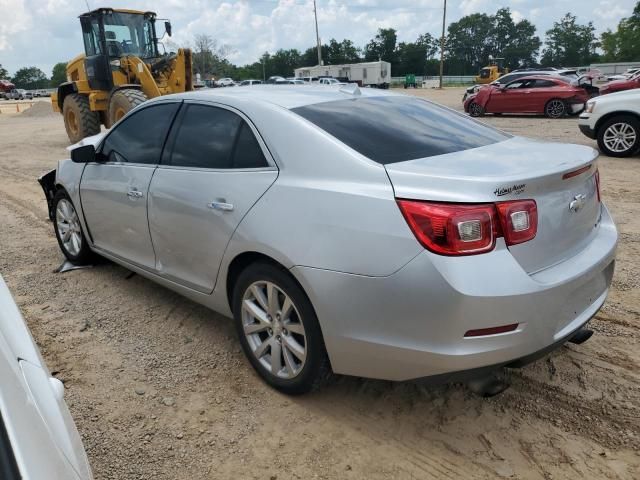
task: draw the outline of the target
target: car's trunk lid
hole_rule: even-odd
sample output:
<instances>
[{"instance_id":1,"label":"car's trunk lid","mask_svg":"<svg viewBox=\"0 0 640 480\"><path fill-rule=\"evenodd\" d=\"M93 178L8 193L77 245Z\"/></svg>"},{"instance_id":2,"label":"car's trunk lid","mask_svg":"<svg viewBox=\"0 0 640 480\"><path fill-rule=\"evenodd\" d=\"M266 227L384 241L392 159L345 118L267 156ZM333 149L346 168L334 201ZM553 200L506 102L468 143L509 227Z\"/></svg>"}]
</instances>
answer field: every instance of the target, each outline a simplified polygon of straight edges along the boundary
<instances>
[{"instance_id":1,"label":"car's trunk lid","mask_svg":"<svg viewBox=\"0 0 640 480\"><path fill-rule=\"evenodd\" d=\"M595 177L597 152L590 147L537 141L514 136L506 141L478 148L437 156L389 164L385 166L397 198L458 203L490 203L520 199L536 200L538 212L538 229L536 237L528 242L510 247L510 251L527 272L532 273L557 263L579 252L589 241L599 222L600 208ZM568 178L564 177L581 169L585 171Z\"/></svg>"}]
</instances>

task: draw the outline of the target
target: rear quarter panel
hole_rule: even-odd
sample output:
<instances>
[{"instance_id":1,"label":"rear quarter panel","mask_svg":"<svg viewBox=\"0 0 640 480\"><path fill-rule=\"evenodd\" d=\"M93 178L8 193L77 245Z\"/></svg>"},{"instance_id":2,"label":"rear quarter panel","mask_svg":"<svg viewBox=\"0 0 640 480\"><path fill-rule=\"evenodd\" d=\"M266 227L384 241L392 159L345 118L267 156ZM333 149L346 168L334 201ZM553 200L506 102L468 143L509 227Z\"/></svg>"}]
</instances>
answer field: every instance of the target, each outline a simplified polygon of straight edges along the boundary
<instances>
[{"instance_id":1,"label":"rear quarter panel","mask_svg":"<svg viewBox=\"0 0 640 480\"><path fill-rule=\"evenodd\" d=\"M274 112L255 112L250 116L267 144L280 170L278 179L249 212L236 230L225 255L223 270L236 255L245 251L256 251L270 256L289 268L298 265L365 275L382 276L391 274L407 263L422 250L409 229L396 204L393 189L383 166L365 158L299 116L285 109Z\"/></svg>"}]
</instances>

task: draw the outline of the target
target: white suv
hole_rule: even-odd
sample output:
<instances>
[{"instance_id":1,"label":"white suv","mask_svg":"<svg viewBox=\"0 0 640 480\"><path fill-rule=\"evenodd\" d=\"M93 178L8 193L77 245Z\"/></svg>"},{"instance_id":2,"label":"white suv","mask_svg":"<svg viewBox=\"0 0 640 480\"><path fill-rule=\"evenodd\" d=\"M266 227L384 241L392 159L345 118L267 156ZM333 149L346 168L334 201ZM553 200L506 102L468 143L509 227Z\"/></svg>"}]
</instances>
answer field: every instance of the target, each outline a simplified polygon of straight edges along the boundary
<instances>
[{"instance_id":1,"label":"white suv","mask_svg":"<svg viewBox=\"0 0 640 480\"><path fill-rule=\"evenodd\" d=\"M617 157L627 157L640 152L640 89L634 89L605 95L589 100L584 111L579 117L579 127L582 133L588 137L597 140L600 151L608 156Z\"/></svg>"}]
</instances>

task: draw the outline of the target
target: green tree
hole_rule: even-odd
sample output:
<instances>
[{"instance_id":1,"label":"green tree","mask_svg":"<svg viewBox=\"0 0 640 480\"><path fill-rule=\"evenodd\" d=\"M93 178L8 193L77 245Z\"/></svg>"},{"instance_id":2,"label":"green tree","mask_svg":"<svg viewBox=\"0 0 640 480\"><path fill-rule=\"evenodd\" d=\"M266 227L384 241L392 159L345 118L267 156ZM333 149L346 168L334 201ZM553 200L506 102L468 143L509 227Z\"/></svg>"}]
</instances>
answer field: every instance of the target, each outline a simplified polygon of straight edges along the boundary
<instances>
[{"instance_id":1,"label":"green tree","mask_svg":"<svg viewBox=\"0 0 640 480\"><path fill-rule=\"evenodd\" d=\"M396 49L396 58L397 64L395 69L392 68L393 75L400 76L411 73L419 75L432 75L436 73L438 61L434 58L438 50L438 41L428 33L419 36L415 42L403 42L399 43Z\"/></svg>"},{"instance_id":2,"label":"green tree","mask_svg":"<svg viewBox=\"0 0 640 480\"><path fill-rule=\"evenodd\" d=\"M10 78L8 71L5 68L4 69L0 63L0 80L9 80Z\"/></svg>"},{"instance_id":3,"label":"green tree","mask_svg":"<svg viewBox=\"0 0 640 480\"><path fill-rule=\"evenodd\" d=\"M51 83L51 87L57 87L61 84L66 82L67 80L66 70L67 64L66 62L61 62L55 64L52 70Z\"/></svg>"},{"instance_id":4,"label":"green tree","mask_svg":"<svg viewBox=\"0 0 640 480\"><path fill-rule=\"evenodd\" d=\"M602 33L600 38L604 61L637 61L640 57L640 0L636 5L631 16L623 19L620 21L615 32L608 30Z\"/></svg>"},{"instance_id":5,"label":"green tree","mask_svg":"<svg viewBox=\"0 0 640 480\"><path fill-rule=\"evenodd\" d=\"M323 57L325 64L332 64L334 65L339 64L354 63L360 61L360 50L354 45L352 41L348 39L343 39L341 43L332 38L328 45L323 45L326 47L327 57Z\"/></svg>"},{"instance_id":6,"label":"green tree","mask_svg":"<svg viewBox=\"0 0 640 480\"><path fill-rule=\"evenodd\" d=\"M596 50L600 45L595 34L595 28L591 22L585 25L578 24L574 15L567 13L559 22L555 22L552 28L546 32L545 45L541 59L541 63L546 66L579 66L589 64L598 58Z\"/></svg>"},{"instance_id":7,"label":"green tree","mask_svg":"<svg viewBox=\"0 0 640 480\"><path fill-rule=\"evenodd\" d=\"M535 63L541 44L540 38L535 35L536 28L532 23L525 19L518 22L514 22L509 8L501 8L493 15L482 14L478 13L463 17L457 22L449 24L445 47L446 51L446 66L449 74L462 74L475 73L488 62L489 56L504 58L506 66L512 69L529 66Z\"/></svg>"},{"instance_id":8,"label":"green tree","mask_svg":"<svg viewBox=\"0 0 640 480\"><path fill-rule=\"evenodd\" d=\"M16 88L29 89L37 89L48 88L50 83L48 78L41 70L36 67L25 67L18 70L11 81L15 84Z\"/></svg>"},{"instance_id":9,"label":"green tree","mask_svg":"<svg viewBox=\"0 0 640 480\"><path fill-rule=\"evenodd\" d=\"M364 55L366 61L374 61L381 60L389 62L393 64L397 63L396 50L397 34L396 30L392 28L384 29L380 28L378 31L377 35L365 46Z\"/></svg>"}]
</instances>

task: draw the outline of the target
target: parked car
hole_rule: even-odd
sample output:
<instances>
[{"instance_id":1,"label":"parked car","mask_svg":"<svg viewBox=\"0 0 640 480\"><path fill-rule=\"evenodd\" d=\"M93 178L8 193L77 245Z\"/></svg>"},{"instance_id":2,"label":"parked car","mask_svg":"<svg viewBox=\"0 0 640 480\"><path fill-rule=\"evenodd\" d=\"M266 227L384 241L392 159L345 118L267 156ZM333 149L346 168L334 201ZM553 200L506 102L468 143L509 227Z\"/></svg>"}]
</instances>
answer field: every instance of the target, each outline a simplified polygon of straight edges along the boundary
<instances>
[{"instance_id":1,"label":"parked car","mask_svg":"<svg viewBox=\"0 0 640 480\"><path fill-rule=\"evenodd\" d=\"M424 99L373 89L328 89L322 86L257 87L241 89L214 89L151 99L127 114L116 126L71 151L71 158L41 178L59 245L70 262L86 262L96 253L234 319L241 344L252 366L271 385L287 393L301 393L319 387L331 372L392 380L476 375L506 365L519 366L570 340L580 342L589 334L582 328L602 306L611 283L617 239L616 227L599 196L597 154L591 147L534 141L510 135Z\"/></svg>"},{"instance_id":2,"label":"parked car","mask_svg":"<svg viewBox=\"0 0 640 480\"><path fill-rule=\"evenodd\" d=\"M286 80L284 77L280 76L272 76L268 78L266 82L268 84L273 84L278 82L279 81Z\"/></svg>"},{"instance_id":3,"label":"parked car","mask_svg":"<svg viewBox=\"0 0 640 480\"><path fill-rule=\"evenodd\" d=\"M34 98L35 96L34 92L30 91L25 91L23 95L24 100L25 99L29 99L30 100Z\"/></svg>"},{"instance_id":4,"label":"parked car","mask_svg":"<svg viewBox=\"0 0 640 480\"><path fill-rule=\"evenodd\" d=\"M235 86L235 83L233 79L226 77L215 81L215 85L218 87L226 87Z\"/></svg>"},{"instance_id":5,"label":"parked car","mask_svg":"<svg viewBox=\"0 0 640 480\"><path fill-rule=\"evenodd\" d=\"M321 79L320 77L317 83L320 85L346 85L346 83L338 81L337 79L333 78L326 77L322 77Z\"/></svg>"},{"instance_id":6,"label":"parked car","mask_svg":"<svg viewBox=\"0 0 640 480\"><path fill-rule=\"evenodd\" d=\"M586 105L585 111L579 116L579 130L589 138L596 139L601 152L611 157L626 157L640 153L640 89L636 89L614 93L589 100Z\"/></svg>"},{"instance_id":7,"label":"parked car","mask_svg":"<svg viewBox=\"0 0 640 480\"><path fill-rule=\"evenodd\" d=\"M514 70L513 72L503 75L493 82L489 84L496 86L505 85L515 80L529 76L553 76L560 79L564 79L569 82L578 78L577 71L572 69L558 69L548 68L540 70L532 69L526 69ZM463 101L464 103L469 96L478 92L480 88L488 86L477 84L467 88L463 97Z\"/></svg>"},{"instance_id":8,"label":"parked car","mask_svg":"<svg viewBox=\"0 0 640 480\"><path fill-rule=\"evenodd\" d=\"M600 95L603 95L621 91L635 89L640 87L640 71L627 78L622 80L615 80L608 83L600 87Z\"/></svg>"},{"instance_id":9,"label":"parked car","mask_svg":"<svg viewBox=\"0 0 640 480\"><path fill-rule=\"evenodd\" d=\"M550 118L559 118L567 114L575 114L580 112L589 98L588 94L583 88L575 86L551 76L527 76L513 81L505 85L489 85L479 90L477 94L469 96L464 104L464 110L472 116L481 116L487 113L499 114L508 113L522 113L543 114Z\"/></svg>"},{"instance_id":10,"label":"parked car","mask_svg":"<svg viewBox=\"0 0 640 480\"><path fill-rule=\"evenodd\" d=\"M61 381L51 375L2 277L0 277L0 477L4 480L91 480L92 474L80 437L64 401L64 387Z\"/></svg>"},{"instance_id":11,"label":"parked car","mask_svg":"<svg viewBox=\"0 0 640 480\"><path fill-rule=\"evenodd\" d=\"M25 96L26 94L26 90L22 89L14 89L10 91L5 93L5 98L8 100L22 100L26 98Z\"/></svg>"},{"instance_id":12,"label":"parked car","mask_svg":"<svg viewBox=\"0 0 640 480\"><path fill-rule=\"evenodd\" d=\"M239 86L245 86L258 85L264 83L260 80L255 80L251 79L249 80L244 80L239 83Z\"/></svg>"}]
</instances>

